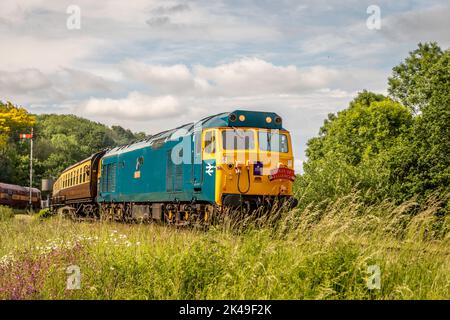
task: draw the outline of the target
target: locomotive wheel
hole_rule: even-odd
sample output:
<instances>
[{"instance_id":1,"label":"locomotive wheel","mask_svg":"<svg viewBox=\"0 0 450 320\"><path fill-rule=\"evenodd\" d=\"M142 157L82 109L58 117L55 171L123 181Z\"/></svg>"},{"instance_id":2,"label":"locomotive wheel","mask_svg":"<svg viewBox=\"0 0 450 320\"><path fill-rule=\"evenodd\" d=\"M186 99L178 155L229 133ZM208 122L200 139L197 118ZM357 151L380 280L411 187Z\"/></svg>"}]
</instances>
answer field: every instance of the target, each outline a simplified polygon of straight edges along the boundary
<instances>
[{"instance_id":1,"label":"locomotive wheel","mask_svg":"<svg viewBox=\"0 0 450 320\"><path fill-rule=\"evenodd\" d=\"M164 214L164 222L168 223L169 224L173 224L175 221L175 214L171 211L166 211L165 209Z\"/></svg>"}]
</instances>

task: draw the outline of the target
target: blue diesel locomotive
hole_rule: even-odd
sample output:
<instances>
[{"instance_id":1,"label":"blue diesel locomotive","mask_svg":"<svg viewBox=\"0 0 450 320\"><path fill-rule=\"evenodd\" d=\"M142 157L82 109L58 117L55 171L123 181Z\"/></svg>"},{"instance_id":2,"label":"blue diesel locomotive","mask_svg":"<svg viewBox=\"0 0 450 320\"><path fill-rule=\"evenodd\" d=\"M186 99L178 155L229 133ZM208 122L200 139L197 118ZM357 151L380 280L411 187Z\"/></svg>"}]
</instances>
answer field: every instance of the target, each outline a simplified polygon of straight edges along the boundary
<instances>
[{"instance_id":1,"label":"blue diesel locomotive","mask_svg":"<svg viewBox=\"0 0 450 320\"><path fill-rule=\"evenodd\" d=\"M77 215L91 215L118 220L146 219L163 220L179 224L186 224L193 221L207 222L214 213L226 207L243 207L247 209L271 204L276 200L286 201L293 206L296 201L293 197L294 163L290 133L282 127L282 119L275 113L237 110L211 116L196 122L150 136L137 142L100 152L66 169L55 183L53 194L53 206L69 208Z\"/></svg>"}]
</instances>

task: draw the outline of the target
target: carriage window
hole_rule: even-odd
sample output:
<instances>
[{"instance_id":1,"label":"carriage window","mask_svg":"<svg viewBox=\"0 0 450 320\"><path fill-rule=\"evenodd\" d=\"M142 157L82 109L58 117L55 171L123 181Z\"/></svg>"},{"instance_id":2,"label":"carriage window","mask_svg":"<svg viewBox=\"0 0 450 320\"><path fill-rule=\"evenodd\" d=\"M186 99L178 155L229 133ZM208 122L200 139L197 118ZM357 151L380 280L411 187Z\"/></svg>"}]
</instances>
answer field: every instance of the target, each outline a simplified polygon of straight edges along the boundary
<instances>
[{"instance_id":1,"label":"carriage window","mask_svg":"<svg viewBox=\"0 0 450 320\"><path fill-rule=\"evenodd\" d=\"M280 134L277 132L270 132L260 131L259 134L259 146L260 150L265 151L281 152L286 153L288 152L288 142L287 135L285 134Z\"/></svg>"},{"instance_id":2,"label":"carriage window","mask_svg":"<svg viewBox=\"0 0 450 320\"><path fill-rule=\"evenodd\" d=\"M84 168L84 182L87 182L88 180L89 175L89 171L90 169L88 165L85 165Z\"/></svg>"},{"instance_id":3,"label":"carriage window","mask_svg":"<svg viewBox=\"0 0 450 320\"><path fill-rule=\"evenodd\" d=\"M207 131L205 135L205 149L204 149L206 153L215 153L215 145L216 141L215 136L215 132L213 131Z\"/></svg>"},{"instance_id":4,"label":"carriage window","mask_svg":"<svg viewBox=\"0 0 450 320\"><path fill-rule=\"evenodd\" d=\"M227 150L245 150L254 149L254 130L247 130L236 129L232 130L226 130L222 132L222 136L223 148Z\"/></svg>"}]
</instances>

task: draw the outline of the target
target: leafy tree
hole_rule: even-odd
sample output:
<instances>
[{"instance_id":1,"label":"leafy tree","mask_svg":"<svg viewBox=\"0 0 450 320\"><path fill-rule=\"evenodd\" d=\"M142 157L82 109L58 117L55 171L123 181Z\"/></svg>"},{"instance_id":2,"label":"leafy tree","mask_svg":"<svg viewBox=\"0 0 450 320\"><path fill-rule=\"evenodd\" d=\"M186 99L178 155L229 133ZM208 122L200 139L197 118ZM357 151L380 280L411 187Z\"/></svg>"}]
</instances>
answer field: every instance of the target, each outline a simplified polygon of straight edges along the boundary
<instances>
[{"instance_id":1,"label":"leafy tree","mask_svg":"<svg viewBox=\"0 0 450 320\"><path fill-rule=\"evenodd\" d=\"M36 157L39 163L37 173L37 178L57 177L63 169L71 165L88 157L94 153L104 149L131 142L138 138L130 130L126 130L119 126L114 126L110 128L102 124L78 117L74 115L61 115L47 114L37 116L37 124Z\"/></svg>"},{"instance_id":2,"label":"leafy tree","mask_svg":"<svg viewBox=\"0 0 450 320\"><path fill-rule=\"evenodd\" d=\"M389 87L388 91L391 97L408 107L416 113L422 110L423 106L427 105L433 90L429 85L428 81L433 74L433 67L439 60L443 53L440 47L434 42L419 44L417 49L411 52L404 62L393 68L393 74L388 80Z\"/></svg>"},{"instance_id":3,"label":"leafy tree","mask_svg":"<svg viewBox=\"0 0 450 320\"><path fill-rule=\"evenodd\" d=\"M112 131L112 138L120 144L125 144L132 140L136 139L136 136L128 129L126 130L120 126L114 125L111 127Z\"/></svg>"},{"instance_id":4,"label":"leafy tree","mask_svg":"<svg viewBox=\"0 0 450 320\"><path fill-rule=\"evenodd\" d=\"M430 66L426 76L419 74L410 74L420 83L426 83L426 98L421 101L420 114L415 117L414 125L405 144L397 149L391 160L390 166L395 169L395 179L399 183L398 193L407 197L417 194L424 195L437 191L444 195L450 191L450 72L450 49L443 52L437 49L435 59L428 58L437 62Z\"/></svg>"},{"instance_id":5,"label":"leafy tree","mask_svg":"<svg viewBox=\"0 0 450 320\"><path fill-rule=\"evenodd\" d=\"M13 135L18 133L22 130L29 132L31 127L35 124L35 117L31 115L23 108L14 106L12 103L8 102L4 103L0 100L0 149L5 147L9 139L13 139L17 141L19 137Z\"/></svg>"},{"instance_id":6,"label":"leafy tree","mask_svg":"<svg viewBox=\"0 0 450 320\"><path fill-rule=\"evenodd\" d=\"M23 172L21 170L29 161L29 145L28 141L23 141L19 139L19 133L29 133L31 128L35 123L35 117L31 115L23 108L15 106L9 102L0 102L0 181L4 182L19 183L24 182L24 176L28 174L28 169Z\"/></svg>"},{"instance_id":7,"label":"leafy tree","mask_svg":"<svg viewBox=\"0 0 450 320\"><path fill-rule=\"evenodd\" d=\"M347 194L353 190L371 191L367 196L368 201L376 201L381 199L388 193L390 172L385 166L385 162L388 156L388 151L396 145L412 125L413 119L409 110L400 104L382 95L363 91L351 102L348 108L328 117L320 131L319 137L313 138L308 142L306 152L308 159L304 167L305 173L300 179L300 189L305 191L302 196L311 201L331 200L339 196Z\"/></svg>"},{"instance_id":8,"label":"leafy tree","mask_svg":"<svg viewBox=\"0 0 450 320\"><path fill-rule=\"evenodd\" d=\"M311 139L308 143L306 152L308 159L304 166L305 173L298 181L303 203L326 201L345 194L355 189L363 192L365 200L377 202L387 198L395 199L400 202L415 196L420 202L432 194L439 197L445 204L450 194L450 50L441 50L436 43L419 44L418 49L411 52L404 62L393 68L393 75L389 79L389 98L366 91L359 93L346 110L328 116L319 132L319 136ZM443 212L450 212L449 203Z\"/></svg>"}]
</instances>

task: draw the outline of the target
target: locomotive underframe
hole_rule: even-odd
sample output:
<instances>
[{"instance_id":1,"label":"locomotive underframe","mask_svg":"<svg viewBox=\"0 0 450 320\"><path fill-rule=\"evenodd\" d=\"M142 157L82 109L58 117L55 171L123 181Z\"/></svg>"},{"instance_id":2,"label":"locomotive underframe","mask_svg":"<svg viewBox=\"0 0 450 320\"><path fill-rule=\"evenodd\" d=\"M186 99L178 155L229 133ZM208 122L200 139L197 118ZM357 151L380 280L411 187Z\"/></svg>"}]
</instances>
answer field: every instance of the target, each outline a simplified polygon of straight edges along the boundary
<instances>
[{"instance_id":1,"label":"locomotive underframe","mask_svg":"<svg viewBox=\"0 0 450 320\"><path fill-rule=\"evenodd\" d=\"M218 206L208 202L104 202L98 203L89 199L72 200L67 202L62 201L58 204L53 206L53 210L64 210L73 218L84 218L99 219L105 221L132 222L162 222L179 226L192 225L207 225L213 223L222 217L233 212L248 214L255 211L279 209L285 207L289 209L297 205L297 201L294 197L288 196L263 196L255 195L223 194L223 206Z\"/></svg>"}]
</instances>

